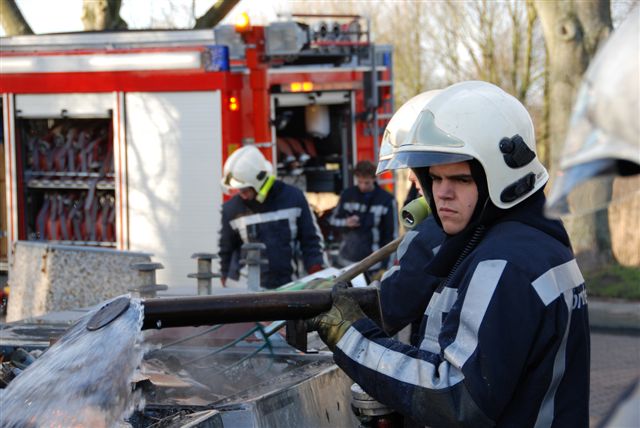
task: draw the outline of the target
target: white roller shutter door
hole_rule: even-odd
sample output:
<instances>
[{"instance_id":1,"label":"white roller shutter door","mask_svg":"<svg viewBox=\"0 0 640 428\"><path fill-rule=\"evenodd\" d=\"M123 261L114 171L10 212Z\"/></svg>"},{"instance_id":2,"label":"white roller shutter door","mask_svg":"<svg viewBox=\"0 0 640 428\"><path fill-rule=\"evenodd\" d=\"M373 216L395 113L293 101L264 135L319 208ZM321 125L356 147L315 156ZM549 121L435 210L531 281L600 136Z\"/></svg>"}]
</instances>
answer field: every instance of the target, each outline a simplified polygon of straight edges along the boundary
<instances>
[{"instance_id":1,"label":"white roller shutter door","mask_svg":"<svg viewBox=\"0 0 640 428\"><path fill-rule=\"evenodd\" d=\"M126 203L128 215L129 246L131 250L154 253L153 260L162 263L165 268L156 272L158 283L169 285L169 294L196 293L196 280L187 278L187 274L196 271L196 261L190 257L195 252L217 252L222 196L220 184L222 150L220 98L220 91L199 92L126 93L127 182L128 198Z\"/></svg>"}]
</instances>

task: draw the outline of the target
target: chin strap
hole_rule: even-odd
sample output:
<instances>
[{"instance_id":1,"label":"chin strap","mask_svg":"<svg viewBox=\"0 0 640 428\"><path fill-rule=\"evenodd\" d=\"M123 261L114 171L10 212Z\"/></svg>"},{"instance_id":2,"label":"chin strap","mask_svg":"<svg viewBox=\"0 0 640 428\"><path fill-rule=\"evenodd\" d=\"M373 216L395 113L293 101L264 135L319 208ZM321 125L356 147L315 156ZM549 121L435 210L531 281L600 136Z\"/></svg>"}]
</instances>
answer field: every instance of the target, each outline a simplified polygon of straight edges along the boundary
<instances>
[{"instance_id":1,"label":"chin strap","mask_svg":"<svg viewBox=\"0 0 640 428\"><path fill-rule=\"evenodd\" d=\"M272 175L270 175L265 181L258 192L256 197L256 201L263 203L272 187L276 179L276 177Z\"/></svg>"}]
</instances>

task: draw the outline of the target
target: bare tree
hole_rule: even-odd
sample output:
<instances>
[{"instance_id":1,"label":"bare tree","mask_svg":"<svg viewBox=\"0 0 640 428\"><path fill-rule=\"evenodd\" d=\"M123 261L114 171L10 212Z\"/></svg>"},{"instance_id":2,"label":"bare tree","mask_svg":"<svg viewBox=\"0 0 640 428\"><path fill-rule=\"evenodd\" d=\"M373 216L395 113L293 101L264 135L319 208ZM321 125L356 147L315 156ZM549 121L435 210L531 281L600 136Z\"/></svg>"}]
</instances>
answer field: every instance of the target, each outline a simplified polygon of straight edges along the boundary
<instances>
[{"instance_id":1,"label":"bare tree","mask_svg":"<svg viewBox=\"0 0 640 428\"><path fill-rule=\"evenodd\" d=\"M27 35L34 34L34 32L26 21L16 3L15 0L0 0L0 23L7 35Z\"/></svg>"},{"instance_id":2,"label":"bare tree","mask_svg":"<svg viewBox=\"0 0 640 428\"><path fill-rule=\"evenodd\" d=\"M558 140L563 139L566 134L572 105L583 74L586 69L598 46L609 34L612 27L609 9L609 0L594 0L575 2L551 2L544 0L533 0L542 24L547 51L550 59L549 77L551 97L553 108L551 127L554 137ZM561 149L561 144L556 144L552 150L551 163L556 165Z\"/></svg>"},{"instance_id":3,"label":"bare tree","mask_svg":"<svg viewBox=\"0 0 640 428\"><path fill-rule=\"evenodd\" d=\"M83 0L82 20L85 31L118 30L128 28L127 24L120 15L121 0ZM0 7L2 11L0 15L0 22L7 36L34 34L14 0L0 0ZM237 4L239 0L217 0L203 15L195 20L195 28L210 28L214 26Z\"/></svg>"},{"instance_id":4,"label":"bare tree","mask_svg":"<svg viewBox=\"0 0 640 428\"><path fill-rule=\"evenodd\" d=\"M427 90L443 86L444 81L442 72L437 71L438 65L429 46L429 35L424 29L429 25L428 14L424 4L417 2L409 3L391 3L383 4L376 8L369 8L373 29L376 35L376 42L393 45L394 51L394 97L397 105L401 105L412 97Z\"/></svg>"},{"instance_id":5,"label":"bare tree","mask_svg":"<svg viewBox=\"0 0 640 428\"><path fill-rule=\"evenodd\" d=\"M108 29L116 30L127 29L128 25L120 16L121 0L83 0L81 20L85 31L98 31Z\"/></svg>"},{"instance_id":6,"label":"bare tree","mask_svg":"<svg viewBox=\"0 0 640 428\"><path fill-rule=\"evenodd\" d=\"M213 6L207 10L205 14L198 18L196 20L194 28L212 28L226 16L230 11L238 2L240 0L217 0Z\"/></svg>"},{"instance_id":7,"label":"bare tree","mask_svg":"<svg viewBox=\"0 0 640 428\"><path fill-rule=\"evenodd\" d=\"M423 30L428 33L431 52L437 63L444 71L445 80L449 83L472 79L485 80L499 85L526 104L539 101L542 84L544 57L544 51L537 42L542 40L534 9L519 1L495 2L486 0L474 2L460 2L448 0L446 2L430 4L428 9L429 23Z\"/></svg>"}]
</instances>

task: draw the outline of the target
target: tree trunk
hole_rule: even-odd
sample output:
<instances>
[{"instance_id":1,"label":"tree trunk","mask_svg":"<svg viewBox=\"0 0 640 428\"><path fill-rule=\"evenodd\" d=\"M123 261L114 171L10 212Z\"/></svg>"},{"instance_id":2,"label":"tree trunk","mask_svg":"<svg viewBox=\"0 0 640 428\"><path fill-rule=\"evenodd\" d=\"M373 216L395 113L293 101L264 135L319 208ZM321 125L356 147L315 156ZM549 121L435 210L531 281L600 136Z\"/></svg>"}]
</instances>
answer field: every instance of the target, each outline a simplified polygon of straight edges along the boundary
<instances>
[{"instance_id":1,"label":"tree trunk","mask_svg":"<svg viewBox=\"0 0 640 428\"><path fill-rule=\"evenodd\" d=\"M32 35L34 32L26 21L14 0L0 0L0 24L5 32L6 36L25 35Z\"/></svg>"},{"instance_id":2,"label":"tree trunk","mask_svg":"<svg viewBox=\"0 0 640 428\"><path fill-rule=\"evenodd\" d=\"M129 28L127 24L120 16L121 0L83 0L82 20L85 31L121 30Z\"/></svg>"},{"instance_id":3,"label":"tree trunk","mask_svg":"<svg viewBox=\"0 0 640 428\"><path fill-rule=\"evenodd\" d=\"M612 29L609 0L554 1L542 0L535 0L534 3L542 25L549 61L550 132L553 142L550 146L550 162L552 173L557 168L569 124L571 110L583 75L598 46L609 34ZM567 225L578 260L588 269L611 261L611 246L607 211L600 212L571 219ZM581 196L604 200L611 191L611 184L585 190L586 194Z\"/></svg>"},{"instance_id":4,"label":"tree trunk","mask_svg":"<svg viewBox=\"0 0 640 428\"><path fill-rule=\"evenodd\" d=\"M217 0L214 4L206 13L196 20L194 28L198 29L207 28L212 28L220 22L231 10L240 0Z\"/></svg>"}]
</instances>

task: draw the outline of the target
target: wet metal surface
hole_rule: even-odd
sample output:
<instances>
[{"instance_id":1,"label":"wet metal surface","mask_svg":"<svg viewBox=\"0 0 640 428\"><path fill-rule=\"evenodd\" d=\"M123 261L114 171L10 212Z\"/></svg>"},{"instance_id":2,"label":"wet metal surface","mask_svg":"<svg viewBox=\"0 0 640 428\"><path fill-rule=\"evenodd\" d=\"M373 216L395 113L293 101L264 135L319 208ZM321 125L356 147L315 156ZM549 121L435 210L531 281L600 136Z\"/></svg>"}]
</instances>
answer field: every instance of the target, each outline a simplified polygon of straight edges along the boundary
<instances>
[{"instance_id":1,"label":"wet metal surface","mask_svg":"<svg viewBox=\"0 0 640 428\"><path fill-rule=\"evenodd\" d=\"M254 354L261 347L262 341L240 342L218 354L221 341L228 340L246 329L246 325L228 325L219 330L208 329L210 334L197 336L187 344L180 342L177 346L171 345L173 339L191 334L199 329L186 329L149 330L145 332L148 342L164 346L160 350L151 352L144 361L142 371L149 381L139 383L144 389L146 405L144 412L135 412L132 423L135 428L148 426L154 420L164 422L176 417L178 411L204 411L212 408L216 410L215 419L225 427L262 427L301 426L318 427L355 426L355 420L349 408L349 388L352 382L333 363L332 355L327 352L302 354L284 343L283 339L277 335L273 336L269 346Z\"/></svg>"},{"instance_id":2,"label":"wet metal surface","mask_svg":"<svg viewBox=\"0 0 640 428\"><path fill-rule=\"evenodd\" d=\"M332 355L327 352L301 354L286 344L278 334L272 336L268 346L264 347L264 341L255 333L221 353L214 352L254 324L226 325L219 329L209 328L175 328L145 331L145 346L150 348L133 382L136 392L147 404L143 411L136 410L129 420L133 428L152 427L185 427L200 419L202 427L245 427L266 428L286 426L331 427L340 426L354 426L355 422L349 406L349 388L352 382L333 363ZM3 326L5 335L0 335L0 349L7 353L14 349L15 342L32 344L32 348L44 349L49 346L49 340L62 333L67 325L12 324ZM74 326L93 338L118 324L125 317L121 316L96 331L86 331L86 321ZM90 387L95 384L89 375L80 373L80 377L66 376ZM3 404L13 394L7 390L1 390ZM97 375L108 371L103 367L93 366ZM66 400L67 393L56 394ZM96 415L92 411L85 419ZM193 337L187 341L181 340L189 336ZM47 398L52 394L39 394ZM114 369L120 364L110 364ZM311 343L317 347L317 339Z\"/></svg>"}]
</instances>

